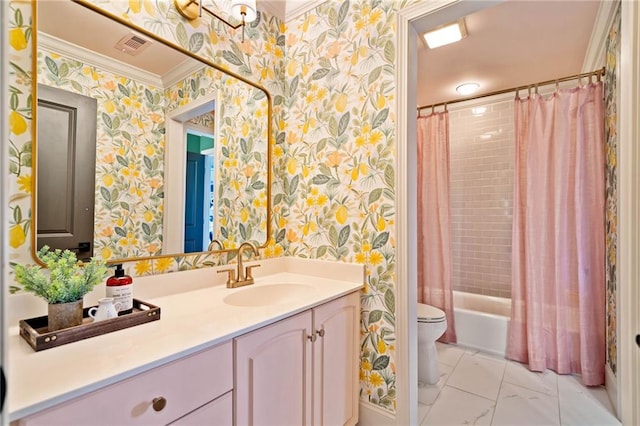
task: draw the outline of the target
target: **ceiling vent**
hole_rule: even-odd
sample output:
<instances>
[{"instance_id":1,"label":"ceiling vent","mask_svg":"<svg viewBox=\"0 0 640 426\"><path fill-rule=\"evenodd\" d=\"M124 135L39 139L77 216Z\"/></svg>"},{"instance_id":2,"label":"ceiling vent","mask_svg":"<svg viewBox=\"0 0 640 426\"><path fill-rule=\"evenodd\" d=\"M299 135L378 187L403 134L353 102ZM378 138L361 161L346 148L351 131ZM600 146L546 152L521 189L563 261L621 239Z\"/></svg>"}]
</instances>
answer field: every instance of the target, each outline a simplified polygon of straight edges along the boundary
<instances>
[{"instance_id":1,"label":"ceiling vent","mask_svg":"<svg viewBox=\"0 0 640 426\"><path fill-rule=\"evenodd\" d=\"M130 33L118 41L115 48L121 51L130 55L135 56L148 47L152 43L151 41L133 33Z\"/></svg>"}]
</instances>

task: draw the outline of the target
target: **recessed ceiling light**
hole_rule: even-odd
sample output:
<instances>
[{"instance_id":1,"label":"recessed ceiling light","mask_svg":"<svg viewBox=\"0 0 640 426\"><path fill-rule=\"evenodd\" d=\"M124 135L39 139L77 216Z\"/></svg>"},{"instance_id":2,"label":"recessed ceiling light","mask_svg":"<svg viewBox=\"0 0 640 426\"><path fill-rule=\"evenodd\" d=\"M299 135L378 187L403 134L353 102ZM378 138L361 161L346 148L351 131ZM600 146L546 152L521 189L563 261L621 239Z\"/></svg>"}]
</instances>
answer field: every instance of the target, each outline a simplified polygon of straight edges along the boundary
<instances>
[{"instance_id":1,"label":"recessed ceiling light","mask_svg":"<svg viewBox=\"0 0 640 426\"><path fill-rule=\"evenodd\" d=\"M460 94L464 96L469 95L477 91L479 87L480 87L478 83L466 83L460 85L456 87L456 91Z\"/></svg>"},{"instance_id":2,"label":"recessed ceiling light","mask_svg":"<svg viewBox=\"0 0 640 426\"><path fill-rule=\"evenodd\" d=\"M463 18L462 20L442 26L427 32L422 35L428 47L432 49L448 44L459 41L467 35L465 24Z\"/></svg>"}]
</instances>

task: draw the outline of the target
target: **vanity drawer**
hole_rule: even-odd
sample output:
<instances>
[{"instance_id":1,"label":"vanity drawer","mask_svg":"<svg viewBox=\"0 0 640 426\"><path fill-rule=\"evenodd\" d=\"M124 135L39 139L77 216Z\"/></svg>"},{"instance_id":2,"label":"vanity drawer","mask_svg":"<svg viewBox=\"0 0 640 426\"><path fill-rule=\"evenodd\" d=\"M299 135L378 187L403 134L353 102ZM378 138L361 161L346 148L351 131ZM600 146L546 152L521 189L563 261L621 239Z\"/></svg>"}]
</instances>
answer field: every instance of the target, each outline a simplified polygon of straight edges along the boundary
<instances>
[{"instance_id":1,"label":"vanity drawer","mask_svg":"<svg viewBox=\"0 0 640 426\"><path fill-rule=\"evenodd\" d=\"M16 425L79 425L158 425L167 424L204 405L231 390L233 386L233 355L232 342L228 342L213 348L208 349L144 373L15 422ZM153 399L164 398L166 405L159 412L153 409Z\"/></svg>"},{"instance_id":2,"label":"vanity drawer","mask_svg":"<svg viewBox=\"0 0 640 426\"><path fill-rule=\"evenodd\" d=\"M176 421L170 425L172 426L231 426L233 423L233 392L229 392L224 395Z\"/></svg>"}]
</instances>

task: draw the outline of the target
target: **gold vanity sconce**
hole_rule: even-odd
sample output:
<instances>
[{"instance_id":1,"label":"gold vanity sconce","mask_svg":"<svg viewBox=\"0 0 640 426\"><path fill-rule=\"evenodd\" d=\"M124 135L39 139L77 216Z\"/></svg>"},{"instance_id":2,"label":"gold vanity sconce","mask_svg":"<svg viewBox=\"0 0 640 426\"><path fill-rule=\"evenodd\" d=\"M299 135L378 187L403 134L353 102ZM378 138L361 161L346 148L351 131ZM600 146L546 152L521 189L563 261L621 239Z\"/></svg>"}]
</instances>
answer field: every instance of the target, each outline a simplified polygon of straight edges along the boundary
<instances>
[{"instance_id":1,"label":"gold vanity sconce","mask_svg":"<svg viewBox=\"0 0 640 426\"><path fill-rule=\"evenodd\" d=\"M210 9L203 5L205 0L174 0L175 7L182 16L191 21L201 17L203 10L212 16L216 18L228 26L234 29L242 28L242 42L244 42L244 28L246 23L252 22L257 18L256 0L231 0L231 15L242 22L237 25L233 25Z\"/></svg>"}]
</instances>

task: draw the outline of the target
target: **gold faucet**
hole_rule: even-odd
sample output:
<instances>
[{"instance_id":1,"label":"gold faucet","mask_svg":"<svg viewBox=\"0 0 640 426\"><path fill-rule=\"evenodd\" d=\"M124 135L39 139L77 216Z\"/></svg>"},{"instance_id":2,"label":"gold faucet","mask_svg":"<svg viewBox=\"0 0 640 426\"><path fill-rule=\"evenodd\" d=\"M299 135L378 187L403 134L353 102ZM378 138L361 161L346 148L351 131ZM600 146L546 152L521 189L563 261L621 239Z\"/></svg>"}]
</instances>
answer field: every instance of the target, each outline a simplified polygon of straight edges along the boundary
<instances>
[{"instance_id":1,"label":"gold faucet","mask_svg":"<svg viewBox=\"0 0 640 426\"><path fill-rule=\"evenodd\" d=\"M227 272L228 274L228 279L226 284L227 288L235 288L255 283L252 274L252 268L261 266L259 264L247 266L243 269L243 263L242 256L246 248L252 249L254 256L259 256L259 252L256 246L250 242L243 242L238 249L237 258L237 280L236 277L236 271L231 268L217 271L218 273Z\"/></svg>"},{"instance_id":2,"label":"gold faucet","mask_svg":"<svg viewBox=\"0 0 640 426\"><path fill-rule=\"evenodd\" d=\"M218 245L220 248L220 250L224 250L224 246L223 243L216 239L215 240L214 238L208 246L207 251L212 251L214 245Z\"/></svg>"}]
</instances>

